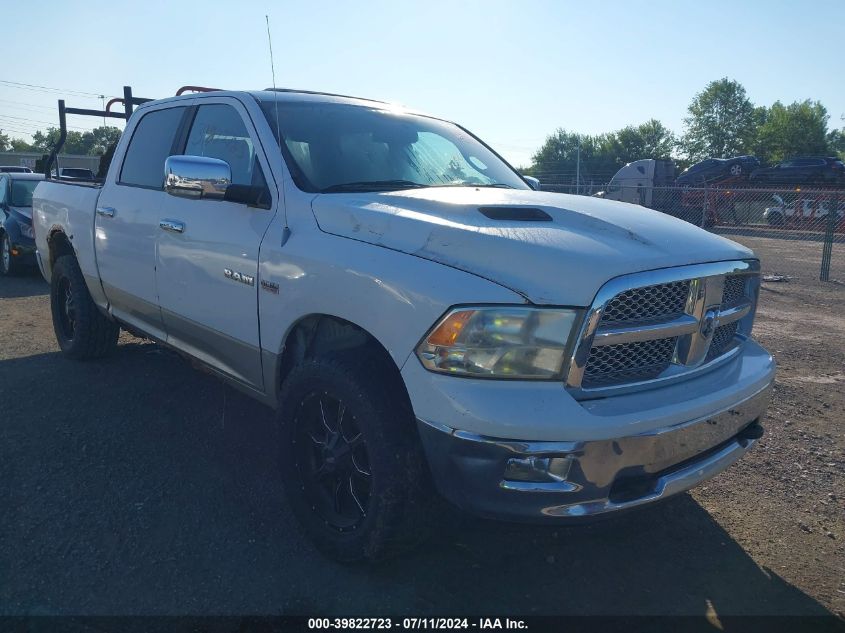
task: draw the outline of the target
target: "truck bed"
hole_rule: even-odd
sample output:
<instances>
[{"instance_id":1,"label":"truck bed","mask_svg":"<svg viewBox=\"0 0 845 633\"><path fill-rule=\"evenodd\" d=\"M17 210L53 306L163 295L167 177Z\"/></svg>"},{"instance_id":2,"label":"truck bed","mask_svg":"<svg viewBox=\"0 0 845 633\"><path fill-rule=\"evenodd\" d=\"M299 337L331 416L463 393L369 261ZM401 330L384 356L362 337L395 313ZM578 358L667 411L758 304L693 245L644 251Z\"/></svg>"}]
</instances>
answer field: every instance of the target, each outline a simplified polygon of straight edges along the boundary
<instances>
[{"instance_id":1,"label":"truck bed","mask_svg":"<svg viewBox=\"0 0 845 633\"><path fill-rule=\"evenodd\" d=\"M94 234L94 215L102 184L93 182L65 181L52 179L41 182L37 187L33 196L33 222L41 272L49 283L52 267L49 258L43 254L49 253L48 238L57 230L62 230L70 240L83 273L89 281L98 279L95 255Z\"/></svg>"}]
</instances>

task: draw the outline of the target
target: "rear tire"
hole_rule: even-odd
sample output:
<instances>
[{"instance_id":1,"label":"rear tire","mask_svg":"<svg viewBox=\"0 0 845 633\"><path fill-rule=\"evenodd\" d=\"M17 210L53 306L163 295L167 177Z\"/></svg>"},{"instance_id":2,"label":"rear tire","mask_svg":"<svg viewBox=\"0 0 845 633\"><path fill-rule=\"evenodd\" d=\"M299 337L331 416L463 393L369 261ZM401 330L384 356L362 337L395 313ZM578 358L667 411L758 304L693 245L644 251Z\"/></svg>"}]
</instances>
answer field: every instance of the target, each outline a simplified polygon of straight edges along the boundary
<instances>
[{"instance_id":1,"label":"rear tire","mask_svg":"<svg viewBox=\"0 0 845 633\"><path fill-rule=\"evenodd\" d=\"M5 276L12 276L17 274L17 265L11 253L12 248L11 241L7 233L0 233L0 275Z\"/></svg>"},{"instance_id":2,"label":"rear tire","mask_svg":"<svg viewBox=\"0 0 845 633\"><path fill-rule=\"evenodd\" d=\"M94 303L87 288L83 275L75 258L69 254L58 258L52 269L50 294L52 318L57 341L63 353L70 358L81 360L104 357L115 349L120 329L118 325L102 314Z\"/></svg>"},{"instance_id":3,"label":"rear tire","mask_svg":"<svg viewBox=\"0 0 845 633\"><path fill-rule=\"evenodd\" d=\"M321 552L341 562L374 561L397 553L420 542L427 534L427 509L432 496L432 489L413 415L398 372L377 354L362 350L304 360L291 370L283 383L279 416L281 441L280 452L283 483L293 511L304 531Z\"/></svg>"}]
</instances>

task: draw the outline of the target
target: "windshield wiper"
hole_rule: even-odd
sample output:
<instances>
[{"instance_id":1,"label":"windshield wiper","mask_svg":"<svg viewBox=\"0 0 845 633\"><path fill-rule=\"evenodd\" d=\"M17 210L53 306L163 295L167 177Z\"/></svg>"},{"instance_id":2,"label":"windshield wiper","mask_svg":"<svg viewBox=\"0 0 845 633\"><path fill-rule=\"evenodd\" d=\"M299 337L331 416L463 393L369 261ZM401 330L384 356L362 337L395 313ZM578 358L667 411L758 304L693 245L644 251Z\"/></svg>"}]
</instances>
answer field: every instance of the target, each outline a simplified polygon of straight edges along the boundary
<instances>
[{"instance_id":1,"label":"windshield wiper","mask_svg":"<svg viewBox=\"0 0 845 633\"><path fill-rule=\"evenodd\" d=\"M512 186L504 183L494 183L486 184L466 182L462 182L458 183L452 183L448 184L438 185L436 186L453 187L476 188L501 188L516 189Z\"/></svg>"},{"instance_id":2,"label":"windshield wiper","mask_svg":"<svg viewBox=\"0 0 845 633\"><path fill-rule=\"evenodd\" d=\"M428 185L407 180L395 179L397 180L361 181L343 183L332 185L321 190L320 193L326 193L374 191L386 191L428 187Z\"/></svg>"}]
</instances>

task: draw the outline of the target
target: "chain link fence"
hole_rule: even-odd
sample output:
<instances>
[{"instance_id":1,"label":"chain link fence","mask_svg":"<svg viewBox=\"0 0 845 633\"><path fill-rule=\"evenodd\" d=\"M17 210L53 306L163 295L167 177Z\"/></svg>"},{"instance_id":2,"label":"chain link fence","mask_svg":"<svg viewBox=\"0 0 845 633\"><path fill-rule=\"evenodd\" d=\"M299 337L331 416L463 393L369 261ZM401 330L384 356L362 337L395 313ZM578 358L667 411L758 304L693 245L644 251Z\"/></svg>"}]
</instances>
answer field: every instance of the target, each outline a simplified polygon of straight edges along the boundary
<instances>
[{"instance_id":1,"label":"chain link fence","mask_svg":"<svg viewBox=\"0 0 845 633\"><path fill-rule=\"evenodd\" d=\"M845 284L845 189L813 188L741 188L629 187L610 185L597 190L592 186L592 195L642 205L684 220L752 248L761 259L763 274L773 280L796 281L804 284L830 282ZM566 193L579 194L578 188L558 185L544 185L541 189ZM583 187L580 195L590 195Z\"/></svg>"}]
</instances>

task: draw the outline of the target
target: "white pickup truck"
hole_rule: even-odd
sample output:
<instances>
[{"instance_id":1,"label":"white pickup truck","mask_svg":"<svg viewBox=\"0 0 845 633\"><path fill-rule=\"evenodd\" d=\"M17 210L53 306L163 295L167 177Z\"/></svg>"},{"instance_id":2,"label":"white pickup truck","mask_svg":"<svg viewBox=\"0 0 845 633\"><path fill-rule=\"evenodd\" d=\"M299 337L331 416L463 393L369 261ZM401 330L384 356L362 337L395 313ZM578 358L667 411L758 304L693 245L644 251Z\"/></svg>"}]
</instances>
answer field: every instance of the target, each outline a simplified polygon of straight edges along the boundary
<instances>
[{"instance_id":1,"label":"white pickup truck","mask_svg":"<svg viewBox=\"0 0 845 633\"><path fill-rule=\"evenodd\" d=\"M199 361L225 380L278 410L280 469L295 515L320 549L341 560L373 559L415 539L437 492L462 508L490 517L551 522L573 520L634 508L688 489L731 465L759 439L775 368L771 356L750 338L759 288L759 262L748 249L664 214L626 203L536 191L483 142L458 125L381 102L323 94L282 91L220 91L147 102L133 113L103 183L45 180L34 193L34 222L39 265L50 286L55 334L65 355L84 360L112 352L121 328L165 344Z\"/></svg>"}]
</instances>

